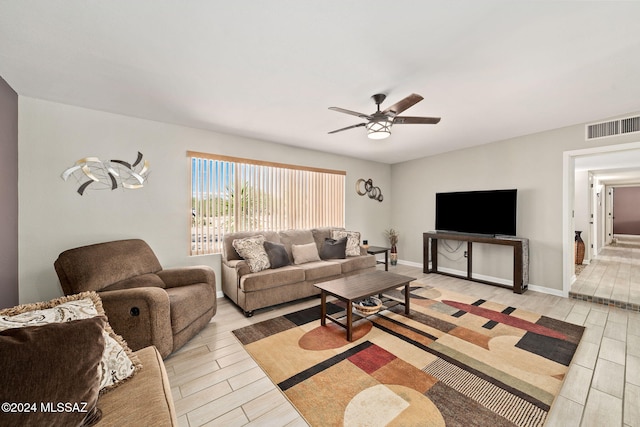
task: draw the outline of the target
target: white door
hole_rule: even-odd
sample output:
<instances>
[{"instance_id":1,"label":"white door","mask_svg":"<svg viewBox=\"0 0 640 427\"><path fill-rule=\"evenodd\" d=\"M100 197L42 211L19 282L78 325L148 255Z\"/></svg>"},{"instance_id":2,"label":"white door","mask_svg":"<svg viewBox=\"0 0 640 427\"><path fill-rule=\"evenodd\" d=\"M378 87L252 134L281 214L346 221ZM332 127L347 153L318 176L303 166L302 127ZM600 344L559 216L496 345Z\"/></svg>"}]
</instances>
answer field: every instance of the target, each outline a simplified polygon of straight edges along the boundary
<instances>
[{"instance_id":1,"label":"white door","mask_svg":"<svg viewBox=\"0 0 640 427\"><path fill-rule=\"evenodd\" d=\"M605 245L610 245L613 241L613 208L614 188L610 186L605 186L605 198L606 226Z\"/></svg>"}]
</instances>

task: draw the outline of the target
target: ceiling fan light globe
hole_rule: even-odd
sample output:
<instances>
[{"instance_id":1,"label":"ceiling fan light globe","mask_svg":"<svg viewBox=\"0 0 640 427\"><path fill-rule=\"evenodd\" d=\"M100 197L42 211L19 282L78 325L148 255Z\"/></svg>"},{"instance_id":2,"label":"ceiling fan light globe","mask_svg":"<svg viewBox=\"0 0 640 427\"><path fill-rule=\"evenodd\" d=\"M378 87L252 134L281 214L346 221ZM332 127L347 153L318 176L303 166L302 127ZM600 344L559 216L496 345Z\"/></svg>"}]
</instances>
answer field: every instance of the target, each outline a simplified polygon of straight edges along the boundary
<instances>
[{"instance_id":1,"label":"ceiling fan light globe","mask_svg":"<svg viewBox=\"0 0 640 427\"><path fill-rule=\"evenodd\" d=\"M369 132L368 134L368 138L371 139L376 140L380 140L388 138L390 136L390 132L379 131L377 132Z\"/></svg>"},{"instance_id":2,"label":"ceiling fan light globe","mask_svg":"<svg viewBox=\"0 0 640 427\"><path fill-rule=\"evenodd\" d=\"M378 121L373 121L369 122L366 126L368 133L368 138L377 140L381 139L385 139L391 135L391 128L392 122L385 120L380 120Z\"/></svg>"}]
</instances>

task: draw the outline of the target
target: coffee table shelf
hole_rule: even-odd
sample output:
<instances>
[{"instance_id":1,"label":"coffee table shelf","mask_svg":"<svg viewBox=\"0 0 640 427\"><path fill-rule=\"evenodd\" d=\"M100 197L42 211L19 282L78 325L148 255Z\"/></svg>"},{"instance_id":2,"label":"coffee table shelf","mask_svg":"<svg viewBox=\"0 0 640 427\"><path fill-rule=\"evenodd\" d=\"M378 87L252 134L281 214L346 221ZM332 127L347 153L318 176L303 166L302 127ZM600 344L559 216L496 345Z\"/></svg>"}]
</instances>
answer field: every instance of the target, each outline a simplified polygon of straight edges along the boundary
<instances>
[{"instance_id":1,"label":"coffee table shelf","mask_svg":"<svg viewBox=\"0 0 640 427\"><path fill-rule=\"evenodd\" d=\"M363 314L359 312L354 308L352 308L352 315L361 318L367 318L376 315L382 311L388 310L397 305L404 305L404 302L387 296L382 297L378 294L378 298L382 299L383 304L378 311L370 314ZM346 324L340 320L346 318L346 308L333 314L327 314L326 318L331 320L337 323L346 328Z\"/></svg>"}]
</instances>

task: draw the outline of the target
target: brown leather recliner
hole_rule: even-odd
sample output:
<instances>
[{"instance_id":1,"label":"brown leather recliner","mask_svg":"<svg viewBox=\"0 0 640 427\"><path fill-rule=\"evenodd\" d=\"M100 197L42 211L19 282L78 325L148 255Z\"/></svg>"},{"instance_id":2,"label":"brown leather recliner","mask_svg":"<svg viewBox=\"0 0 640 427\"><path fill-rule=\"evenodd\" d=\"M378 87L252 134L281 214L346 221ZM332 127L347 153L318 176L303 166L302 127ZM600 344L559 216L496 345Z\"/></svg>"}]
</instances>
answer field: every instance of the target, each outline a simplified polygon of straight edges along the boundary
<instances>
[{"instance_id":1,"label":"brown leather recliner","mask_svg":"<svg viewBox=\"0 0 640 427\"><path fill-rule=\"evenodd\" d=\"M122 336L134 351L153 344L164 358L182 346L208 324L216 312L217 305L214 269L207 266L194 266L166 269L162 268L156 256L146 242L137 238L96 244L66 250L60 254L54 265L63 290L66 295L87 291L95 291L99 293L110 324L116 333Z\"/></svg>"}]
</instances>

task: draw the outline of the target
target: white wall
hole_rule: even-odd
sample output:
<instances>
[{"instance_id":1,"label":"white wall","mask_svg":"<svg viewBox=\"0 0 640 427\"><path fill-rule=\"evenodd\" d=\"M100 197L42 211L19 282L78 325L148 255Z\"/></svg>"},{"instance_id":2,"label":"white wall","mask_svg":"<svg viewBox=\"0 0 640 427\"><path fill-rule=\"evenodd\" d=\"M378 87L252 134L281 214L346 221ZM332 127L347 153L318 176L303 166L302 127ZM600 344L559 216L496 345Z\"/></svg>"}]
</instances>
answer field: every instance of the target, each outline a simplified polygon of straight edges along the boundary
<instances>
[{"instance_id":1,"label":"white wall","mask_svg":"<svg viewBox=\"0 0 640 427\"><path fill-rule=\"evenodd\" d=\"M530 284L535 287L546 288L554 294L563 290L563 152L583 148L626 143L637 140L637 135L609 138L598 141L586 142L584 125L576 125L559 129L469 148L393 165L391 172L393 201L392 216L393 223L403 225L399 228L403 236L399 246L400 258L413 262L423 263L422 232L433 230L435 221L435 192L518 188L518 202L517 234L530 240ZM511 254L489 245L482 254L474 250L474 269L477 273L502 279L511 279ZM447 267L455 268L455 264Z\"/></svg>"},{"instance_id":2,"label":"white wall","mask_svg":"<svg viewBox=\"0 0 640 427\"><path fill-rule=\"evenodd\" d=\"M214 266L219 277L219 256L189 257L189 164L186 151L191 150L343 170L347 170L346 227L360 231L371 245L386 245L384 230L392 226L400 230L399 259L422 264L422 233L434 228L435 192L500 188L518 188L518 235L530 239L530 284L552 290L562 290L562 172L564 151L637 141L637 135L584 142L584 125L578 125L397 164L392 166L250 139L123 116L24 97L19 97L19 295L21 303L50 299L62 293L52 264L59 253L65 249L107 240L136 237L147 240L165 267L203 263ZM76 184L62 180L60 174L81 157L96 156L105 159L133 159L140 150L151 163L151 175L143 190L87 191L83 197L76 193ZM474 252L476 272L495 277L511 278L510 256L494 246ZM385 198L383 204L355 194L355 180L371 178L382 190Z\"/></svg>"},{"instance_id":3,"label":"white wall","mask_svg":"<svg viewBox=\"0 0 640 427\"><path fill-rule=\"evenodd\" d=\"M255 140L151 121L29 98L19 97L19 298L21 303L40 301L60 296L62 292L52 264L60 252L70 248L105 241L128 238L141 238L148 241L164 267L200 264L213 265L219 280L220 260L218 255L189 257L190 180L187 150L191 150L309 166L346 170L346 228L359 231L373 246L386 244L383 231L390 226L392 198L391 191L391 166ZM150 163L151 172L144 188L139 190L87 190L82 197L76 191L77 183L63 181L61 173L79 159L90 156L134 161L139 150ZM358 178L370 178L381 188L385 198L382 203L355 194L355 183Z\"/></svg>"},{"instance_id":4,"label":"white wall","mask_svg":"<svg viewBox=\"0 0 640 427\"><path fill-rule=\"evenodd\" d=\"M0 225L0 309L16 305L18 301L18 267L19 263L18 252L18 226L19 222L18 199L18 167L17 163L18 157L18 95L0 76L0 201L0 217L2 221Z\"/></svg>"}]
</instances>

